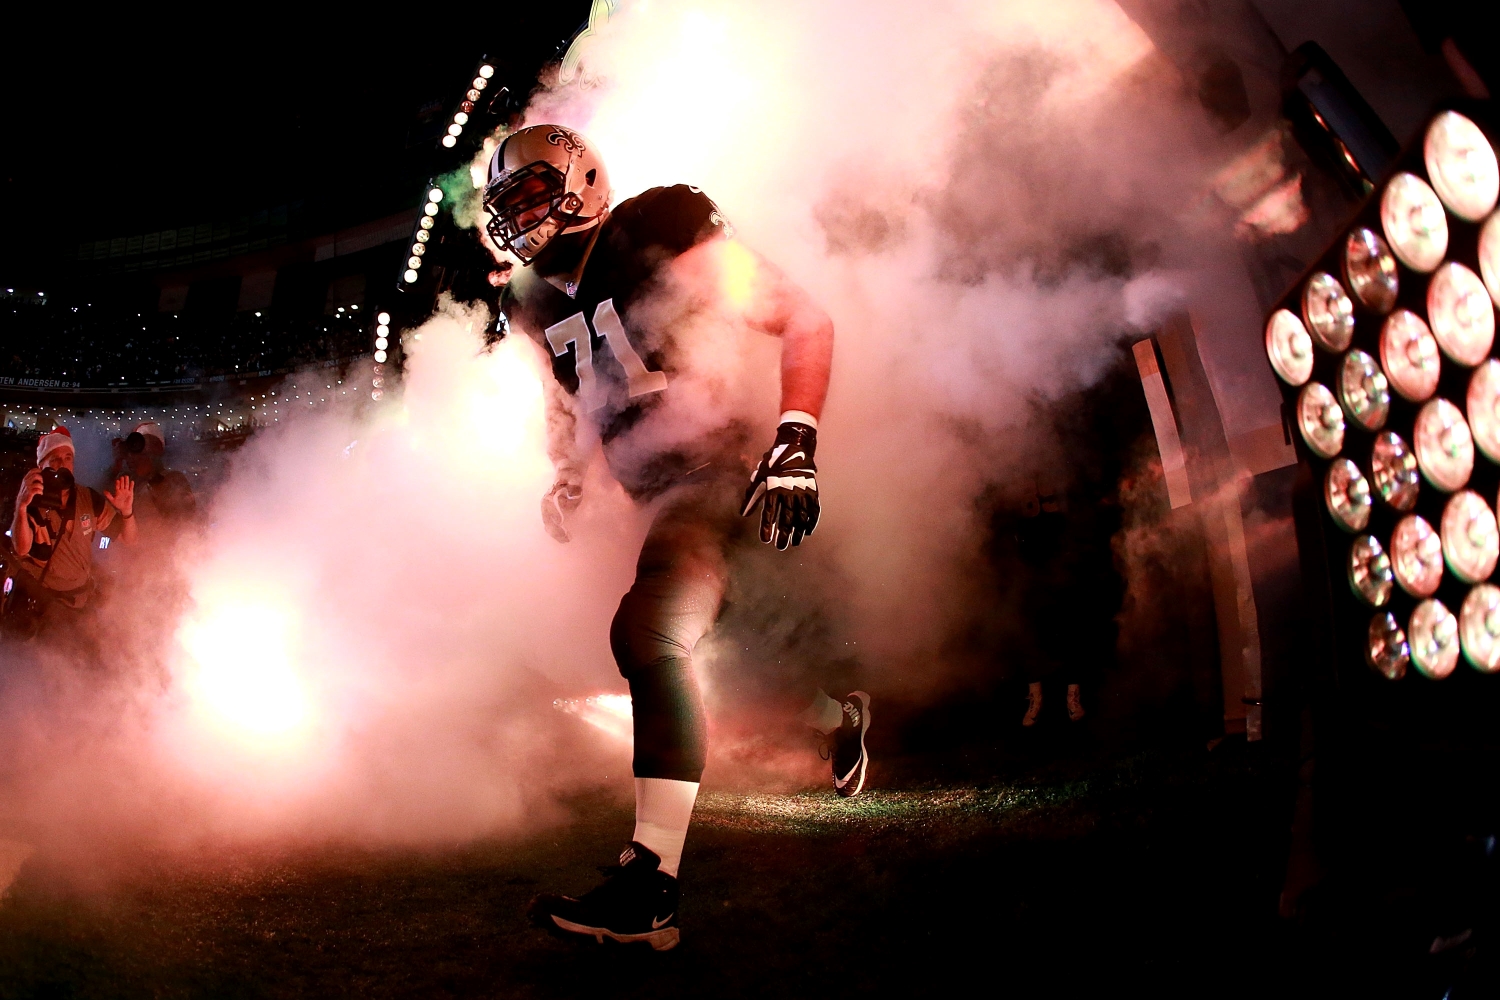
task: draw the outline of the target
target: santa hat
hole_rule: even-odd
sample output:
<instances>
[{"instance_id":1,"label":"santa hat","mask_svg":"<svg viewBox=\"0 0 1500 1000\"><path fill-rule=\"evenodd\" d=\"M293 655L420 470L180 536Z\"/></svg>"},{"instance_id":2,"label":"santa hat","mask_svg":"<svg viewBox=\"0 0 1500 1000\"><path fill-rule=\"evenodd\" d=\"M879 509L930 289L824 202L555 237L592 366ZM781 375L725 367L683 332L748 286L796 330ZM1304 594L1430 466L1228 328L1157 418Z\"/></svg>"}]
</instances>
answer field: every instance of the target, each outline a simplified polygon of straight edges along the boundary
<instances>
[{"instance_id":1,"label":"santa hat","mask_svg":"<svg viewBox=\"0 0 1500 1000\"><path fill-rule=\"evenodd\" d=\"M57 426L39 439L37 451L37 464L41 464L49 453L61 447L74 448L74 443L69 430L62 426Z\"/></svg>"},{"instance_id":2,"label":"santa hat","mask_svg":"<svg viewBox=\"0 0 1500 1000\"><path fill-rule=\"evenodd\" d=\"M165 444L164 434L159 423L152 421L147 421L139 424L133 429L133 433L138 433L144 436L152 437L156 438L159 443Z\"/></svg>"}]
</instances>

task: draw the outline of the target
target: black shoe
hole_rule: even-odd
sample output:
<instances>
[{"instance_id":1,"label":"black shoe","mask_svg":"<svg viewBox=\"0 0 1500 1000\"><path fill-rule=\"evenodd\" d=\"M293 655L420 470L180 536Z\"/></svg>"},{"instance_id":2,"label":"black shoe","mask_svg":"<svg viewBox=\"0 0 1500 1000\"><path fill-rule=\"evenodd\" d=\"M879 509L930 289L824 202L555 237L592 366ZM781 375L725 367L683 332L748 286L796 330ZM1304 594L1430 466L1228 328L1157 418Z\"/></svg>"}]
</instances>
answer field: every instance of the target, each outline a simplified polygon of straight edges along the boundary
<instances>
[{"instance_id":1,"label":"black shoe","mask_svg":"<svg viewBox=\"0 0 1500 1000\"><path fill-rule=\"evenodd\" d=\"M854 691L847 696L842 705L843 717L840 727L833 735L832 770L835 790L841 797L850 797L859 794L864 785L869 759L864 739L870 725L870 696L862 691Z\"/></svg>"},{"instance_id":2,"label":"black shoe","mask_svg":"<svg viewBox=\"0 0 1500 1000\"><path fill-rule=\"evenodd\" d=\"M636 841L631 843L620 856L620 866L604 869L606 880L580 898L548 894L538 895L527 910L530 917L538 926L593 937L601 944L606 937L621 943L646 942L656 951L670 950L678 944L680 936L677 924L678 882L676 878L659 871L660 857Z\"/></svg>"}]
</instances>

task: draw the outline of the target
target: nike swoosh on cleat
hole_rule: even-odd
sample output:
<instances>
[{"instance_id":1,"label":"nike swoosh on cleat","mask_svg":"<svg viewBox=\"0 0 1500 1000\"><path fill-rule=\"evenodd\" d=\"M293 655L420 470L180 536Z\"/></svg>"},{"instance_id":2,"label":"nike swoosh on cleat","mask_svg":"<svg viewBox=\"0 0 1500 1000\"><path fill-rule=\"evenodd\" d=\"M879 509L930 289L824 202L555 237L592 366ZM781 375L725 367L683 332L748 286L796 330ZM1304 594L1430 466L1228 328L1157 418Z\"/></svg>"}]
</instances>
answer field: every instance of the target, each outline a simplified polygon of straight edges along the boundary
<instances>
[{"instance_id":1,"label":"nike swoosh on cleat","mask_svg":"<svg viewBox=\"0 0 1500 1000\"><path fill-rule=\"evenodd\" d=\"M652 923L652 929L655 930L659 929L666 925L675 915L675 910L674 913L668 915L664 918L653 918Z\"/></svg>"}]
</instances>

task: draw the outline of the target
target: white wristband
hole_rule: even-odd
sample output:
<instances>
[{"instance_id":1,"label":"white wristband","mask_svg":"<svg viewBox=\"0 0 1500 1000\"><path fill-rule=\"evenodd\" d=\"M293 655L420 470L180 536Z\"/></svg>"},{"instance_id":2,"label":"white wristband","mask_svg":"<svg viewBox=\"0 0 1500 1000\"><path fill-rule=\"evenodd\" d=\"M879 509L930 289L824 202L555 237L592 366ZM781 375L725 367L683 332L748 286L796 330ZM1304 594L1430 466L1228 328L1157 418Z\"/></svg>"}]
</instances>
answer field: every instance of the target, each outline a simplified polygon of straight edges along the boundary
<instances>
[{"instance_id":1,"label":"white wristband","mask_svg":"<svg viewBox=\"0 0 1500 1000\"><path fill-rule=\"evenodd\" d=\"M780 419L779 424L796 423L808 426L815 430L819 427L817 418L807 412L798 410L789 410L782 413Z\"/></svg>"}]
</instances>

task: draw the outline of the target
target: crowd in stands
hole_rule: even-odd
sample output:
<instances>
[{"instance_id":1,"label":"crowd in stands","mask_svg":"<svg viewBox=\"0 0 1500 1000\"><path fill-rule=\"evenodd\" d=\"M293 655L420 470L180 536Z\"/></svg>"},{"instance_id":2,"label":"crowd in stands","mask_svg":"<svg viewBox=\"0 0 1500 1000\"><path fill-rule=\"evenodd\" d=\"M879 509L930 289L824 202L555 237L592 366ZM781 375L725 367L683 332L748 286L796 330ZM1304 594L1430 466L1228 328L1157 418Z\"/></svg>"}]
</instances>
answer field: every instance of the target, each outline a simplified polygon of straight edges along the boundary
<instances>
[{"instance_id":1,"label":"crowd in stands","mask_svg":"<svg viewBox=\"0 0 1500 1000\"><path fill-rule=\"evenodd\" d=\"M357 309L320 317L287 317L270 311L210 317L165 313L123 311L117 308L52 302L34 296L7 298L0 311L0 377L55 380L87 387L148 384L298 367L315 362L349 357L371 350L369 320Z\"/></svg>"}]
</instances>

